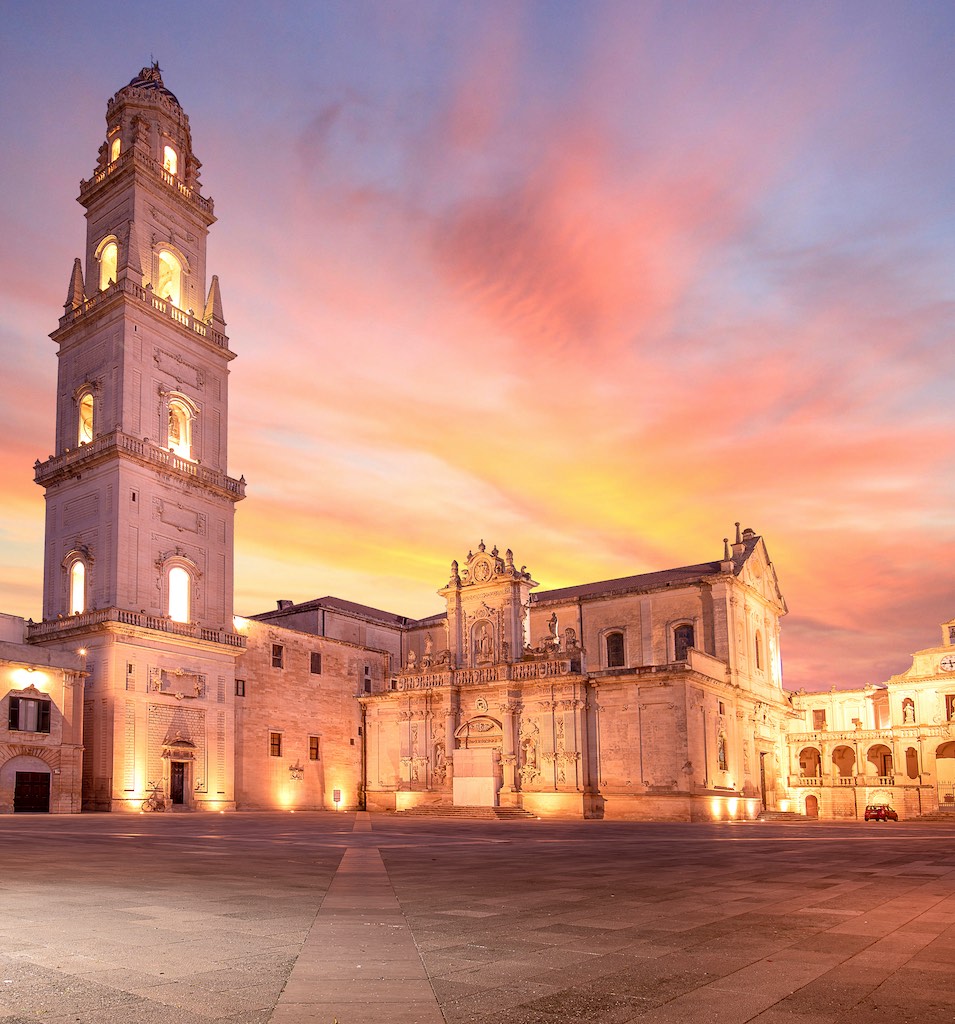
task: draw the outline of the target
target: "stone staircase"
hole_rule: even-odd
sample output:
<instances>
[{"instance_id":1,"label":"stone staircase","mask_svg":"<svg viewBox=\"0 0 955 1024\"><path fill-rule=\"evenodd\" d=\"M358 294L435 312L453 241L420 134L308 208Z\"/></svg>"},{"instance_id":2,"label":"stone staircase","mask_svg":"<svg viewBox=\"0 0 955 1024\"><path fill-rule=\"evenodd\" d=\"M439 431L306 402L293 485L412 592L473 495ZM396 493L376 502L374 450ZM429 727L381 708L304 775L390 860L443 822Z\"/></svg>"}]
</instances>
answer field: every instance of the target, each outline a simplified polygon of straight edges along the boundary
<instances>
[{"instance_id":1,"label":"stone staircase","mask_svg":"<svg viewBox=\"0 0 955 1024\"><path fill-rule=\"evenodd\" d=\"M480 819L487 820L503 820L536 819L536 815L521 808L508 806L491 807L487 806L457 806L437 804L428 804L395 812L401 816Z\"/></svg>"},{"instance_id":2,"label":"stone staircase","mask_svg":"<svg viewBox=\"0 0 955 1024\"><path fill-rule=\"evenodd\" d=\"M919 815L913 817L907 820L912 821L934 823L943 822L948 824L955 825L955 811L947 811L937 810L933 812L929 812Z\"/></svg>"},{"instance_id":3,"label":"stone staircase","mask_svg":"<svg viewBox=\"0 0 955 1024\"><path fill-rule=\"evenodd\" d=\"M763 810L757 816L756 820L764 822L775 822L804 823L815 819L811 819L804 815L797 812L790 811L768 810Z\"/></svg>"}]
</instances>

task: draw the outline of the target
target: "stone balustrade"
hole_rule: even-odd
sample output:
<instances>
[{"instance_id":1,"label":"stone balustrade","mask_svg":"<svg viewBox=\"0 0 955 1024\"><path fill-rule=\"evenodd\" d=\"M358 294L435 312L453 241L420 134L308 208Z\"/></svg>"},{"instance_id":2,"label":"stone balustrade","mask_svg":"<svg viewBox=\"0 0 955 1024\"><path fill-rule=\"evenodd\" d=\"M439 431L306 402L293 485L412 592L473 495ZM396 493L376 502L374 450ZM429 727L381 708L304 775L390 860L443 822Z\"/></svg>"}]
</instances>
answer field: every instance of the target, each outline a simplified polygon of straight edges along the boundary
<instances>
[{"instance_id":1,"label":"stone balustrade","mask_svg":"<svg viewBox=\"0 0 955 1024\"><path fill-rule=\"evenodd\" d=\"M47 640L76 631L85 631L91 627L111 622L178 635L193 639L222 644L237 648L246 648L246 637L223 629L213 629L196 624L176 622L167 617L110 607L28 625L28 639L36 641Z\"/></svg>"},{"instance_id":2,"label":"stone balustrade","mask_svg":"<svg viewBox=\"0 0 955 1024\"><path fill-rule=\"evenodd\" d=\"M196 206L211 218L214 210L213 200L200 194L197 187L190 186L179 177L168 172L160 162L141 149L133 146L101 170L96 171L91 179L81 180L79 201L84 203L104 182L132 166L146 170L177 191L180 196Z\"/></svg>"}]
</instances>

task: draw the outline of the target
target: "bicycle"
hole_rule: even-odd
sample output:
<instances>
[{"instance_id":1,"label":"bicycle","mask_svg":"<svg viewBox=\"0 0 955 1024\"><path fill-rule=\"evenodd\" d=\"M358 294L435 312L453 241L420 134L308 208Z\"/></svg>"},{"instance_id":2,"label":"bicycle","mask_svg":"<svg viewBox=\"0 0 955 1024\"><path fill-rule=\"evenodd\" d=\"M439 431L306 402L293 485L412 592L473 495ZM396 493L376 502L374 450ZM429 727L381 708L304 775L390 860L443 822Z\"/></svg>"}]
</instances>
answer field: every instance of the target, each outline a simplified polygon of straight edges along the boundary
<instances>
[{"instance_id":1,"label":"bicycle","mask_svg":"<svg viewBox=\"0 0 955 1024\"><path fill-rule=\"evenodd\" d=\"M144 813L153 811L160 812L165 810L166 801L161 786L151 782L152 792L148 798L142 802L141 809Z\"/></svg>"}]
</instances>

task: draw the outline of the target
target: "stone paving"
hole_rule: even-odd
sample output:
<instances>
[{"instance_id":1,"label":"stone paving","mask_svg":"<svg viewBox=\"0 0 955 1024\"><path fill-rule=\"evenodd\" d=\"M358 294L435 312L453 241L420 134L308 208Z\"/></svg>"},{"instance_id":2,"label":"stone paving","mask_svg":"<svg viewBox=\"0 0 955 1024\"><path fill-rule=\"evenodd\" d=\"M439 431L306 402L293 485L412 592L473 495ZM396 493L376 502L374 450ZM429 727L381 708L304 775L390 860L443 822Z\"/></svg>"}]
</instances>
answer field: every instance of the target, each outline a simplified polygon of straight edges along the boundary
<instances>
[{"instance_id":1,"label":"stone paving","mask_svg":"<svg viewBox=\"0 0 955 1024\"><path fill-rule=\"evenodd\" d=\"M744 1024L955 1022L955 827L920 823L692 824L458 820L320 813L312 814L0 816L0 1024L208 1024L275 1024L392 1022L396 1024L627 1024Z\"/></svg>"}]
</instances>

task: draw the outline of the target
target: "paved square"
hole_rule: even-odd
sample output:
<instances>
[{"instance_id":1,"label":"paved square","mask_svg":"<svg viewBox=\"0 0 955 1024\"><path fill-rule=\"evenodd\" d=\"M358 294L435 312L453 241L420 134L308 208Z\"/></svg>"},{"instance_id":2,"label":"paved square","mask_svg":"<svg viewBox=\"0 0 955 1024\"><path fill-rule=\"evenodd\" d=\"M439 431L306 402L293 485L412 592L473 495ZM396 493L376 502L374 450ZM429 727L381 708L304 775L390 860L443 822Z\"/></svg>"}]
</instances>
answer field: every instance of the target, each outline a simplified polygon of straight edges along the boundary
<instances>
[{"instance_id":1,"label":"paved square","mask_svg":"<svg viewBox=\"0 0 955 1024\"><path fill-rule=\"evenodd\" d=\"M955 1021L955 827L928 824L754 823L690 824L520 821L507 822L336 814L237 814L233 815L19 816L0 817L0 1023L9 1024L264 1022L510 1024L711 1022L781 1024Z\"/></svg>"}]
</instances>

